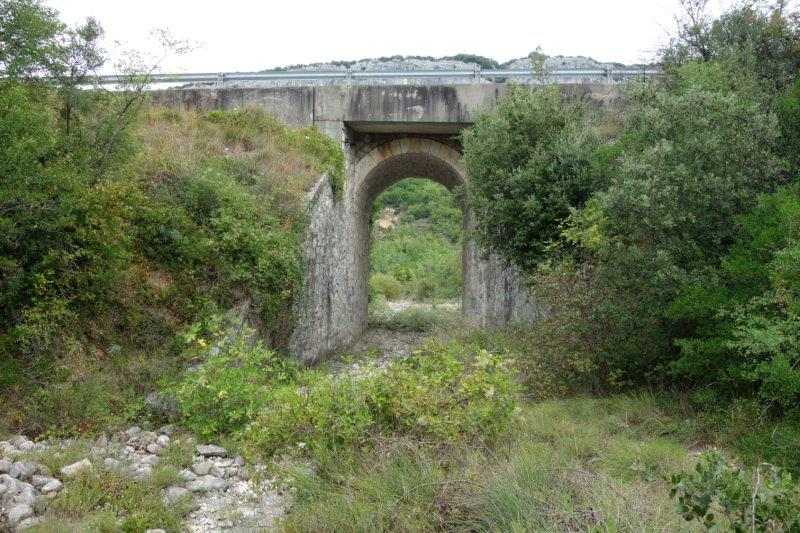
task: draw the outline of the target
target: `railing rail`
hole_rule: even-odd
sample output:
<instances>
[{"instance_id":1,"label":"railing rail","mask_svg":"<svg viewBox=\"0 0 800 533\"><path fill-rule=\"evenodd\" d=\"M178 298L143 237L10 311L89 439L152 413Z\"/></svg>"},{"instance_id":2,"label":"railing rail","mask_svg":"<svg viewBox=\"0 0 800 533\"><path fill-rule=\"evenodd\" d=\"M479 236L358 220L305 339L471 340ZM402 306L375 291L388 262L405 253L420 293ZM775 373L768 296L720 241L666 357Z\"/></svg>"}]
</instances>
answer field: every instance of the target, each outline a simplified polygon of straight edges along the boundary
<instances>
[{"instance_id":1,"label":"railing rail","mask_svg":"<svg viewBox=\"0 0 800 533\"><path fill-rule=\"evenodd\" d=\"M532 79L537 76L529 70L489 70L475 69L473 70L414 70L368 71L349 70L337 71L286 71L207 73L174 73L152 74L146 78L152 83L222 83L232 81L330 80L421 78L435 78L450 79L461 78L488 79L505 78L522 79ZM557 70L548 72L543 76L548 80L555 81L573 79L577 77L605 78L610 80L657 76L662 71L652 68L643 69L589 69ZM109 85L125 83L131 77L123 75L102 75L93 80L100 84Z\"/></svg>"}]
</instances>

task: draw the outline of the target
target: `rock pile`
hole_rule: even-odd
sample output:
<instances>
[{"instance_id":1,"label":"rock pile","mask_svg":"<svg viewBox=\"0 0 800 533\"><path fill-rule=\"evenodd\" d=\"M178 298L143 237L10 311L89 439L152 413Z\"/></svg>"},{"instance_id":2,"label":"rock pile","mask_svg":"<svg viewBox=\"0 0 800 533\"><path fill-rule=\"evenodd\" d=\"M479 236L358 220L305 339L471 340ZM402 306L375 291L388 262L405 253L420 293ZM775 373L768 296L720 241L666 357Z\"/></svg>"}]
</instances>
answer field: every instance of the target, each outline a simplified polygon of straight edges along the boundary
<instances>
[{"instance_id":1,"label":"rock pile","mask_svg":"<svg viewBox=\"0 0 800 533\"><path fill-rule=\"evenodd\" d=\"M0 529L22 530L41 521L50 500L62 490L64 483L88 470L95 469L111 470L142 480L148 478L162 459L162 454L171 442L174 428L167 426L150 432L134 426L109 438L104 436L87 446L86 457L65 466L53 473L44 465L24 459L32 453L66 448L75 444L70 440L35 443L21 435L0 443ZM196 445L191 466L180 472L180 482L163 490L162 497L167 505L182 501L192 501L192 508L186 526L189 531L248 530L269 527L277 516L283 513L283 498L267 483L257 483L251 479L251 472L263 471L264 466L254 465L246 470L244 460L238 456L231 457L225 448L210 444Z\"/></svg>"},{"instance_id":2,"label":"rock pile","mask_svg":"<svg viewBox=\"0 0 800 533\"><path fill-rule=\"evenodd\" d=\"M46 466L35 462L27 461L20 457L40 449L43 445L37 444L22 436L17 436L5 441L0 441L0 529L4 521L10 528L24 528L36 523L36 515L44 511L48 500L57 494L63 487L62 481L53 476Z\"/></svg>"}]
</instances>

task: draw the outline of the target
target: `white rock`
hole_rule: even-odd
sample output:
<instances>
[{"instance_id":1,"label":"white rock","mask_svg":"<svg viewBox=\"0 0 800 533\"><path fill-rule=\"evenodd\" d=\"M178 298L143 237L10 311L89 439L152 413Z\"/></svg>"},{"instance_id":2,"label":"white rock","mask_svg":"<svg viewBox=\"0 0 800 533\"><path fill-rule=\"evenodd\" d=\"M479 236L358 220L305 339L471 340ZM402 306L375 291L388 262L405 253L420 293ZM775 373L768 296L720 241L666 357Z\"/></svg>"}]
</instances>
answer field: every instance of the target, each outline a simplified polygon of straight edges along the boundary
<instances>
[{"instance_id":1,"label":"white rock","mask_svg":"<svg viewBox=\"0 0 800 533\"><path fill-rule=\"evenodd\" d=\"M48 476L38 475L33 475L31 479L31 483L35 488L39 489L54 479Z\"/></svg>"},{"instance_id":2,"label":"white rock","mask_svg":"<svg viewBox=\"0 0 800 533\"><path fill-rule=\"evenodd\" d=\"M31 478L36 472L38 467L35 463L18 461L13 463L8 473L12 477L23 480L27 480Z\"/></svg>"},{"instance_id":3,"label":"white rock","mask_svg":"<svg viewBox=\"0 0 800 533\"><path fill-rule=\"evenodd\" d=\"M198 478L197 477L192 471L188 469L185 469L179 472L179 476L186 481L192 481Z\"/></svg>"},{"instance_id":4,"label":"white rock","mask_svg":"<svg viewBox=\"0 0 800 533\"><path fill-rule=\"evenodd\" d=\"M240 456L236 456L233 463L235 466L240 467L244 466L245 462L243 458Z\"/></svg>"},{"instance_id":5,"label":"white rock","mask_svg":"<svg viewBox=\"0 0 800 533\"><path fill-rule=\"evenodd\" d=\"M140 427L136 426L132 426L132 427L128 429L125 433L129 438L138 436L142 431Z\"/></svg>"},{"instance_id":6,"label":"white rock","mask_svg":"<svg viewBox=\"0 0 800 533\"><path fill-rule=\"evenodd\" d=\"M145 530L145 533L165 533L167 532L163 529L149 529Z\"/></svg>"},{"instance_id":7,"label":"white rock","mask_svg":"<svg viewBox=\"0 0 800 533\"><path fill-rule=\"evenodd\" d=\"M208 475L214 465L208 461L204 461L199 463L192 465L192 471L196 474L200 476Z\"/></svg>"},{"instance_id":8,"label":"white rock","mask_svg":"<svg viewBox=\"0 0 800 533\"><path fill-rule=\"evenodd\" d=\"M33 516L33 508L29 505L23 504L19 504L10 508L7 513L8 522L13 526L17 525L23 520L32 516Z\"/></svg>"},{"instance_id":9,"label":"white rock","mask_svg":"<svg viewBox=\"0 0 800 533\"><path fill-rule=\"evenodd\" d=\"M145 455L140 461L141 463L145 465L156 465L159 461L159 457L155 455Z\"/></svg>"},{"instance_id":10,"label":"white rock","mask_svg":"<svg viewBox=\"0 0 800 533\"><path fill-rule=\"evenodd\" d=\"M43 494L48 494L60 491L63 487L62 482L57 479L53 479L46 484L40 489Z\"/></svg>"},{"instance_id":11,"label":"white rock","mask_svg":"<svg viewBox=\"0 0 800 533\"><path fill-rule=\"evenodd\" d=\"M37 493L31 484L23 483L17 486L18 493L11 498L13 503L23 505L28 505L32 506L35 504L37 497Z\"/></svg>"},{"instance_id":12,"label":"white rock","mask_svg":"<svg viewBox=\"0 0 800 533\"><path fill-rule=\"evenodd\" d=\"M162 447L166 447L169 443L170 441L170 437L165 434L161 434L163 435L159 435L156 441L157 444Z\"/></svg>"},{"instance_id":13,"label":"white rock","mask_svg":"<svg viewBox=\"0 0 800 533\"><path fill-rule=\"evenodd\" d=\"M199 455L207 457L223 457L227 455L227 451L223 448L219 446L213 445L198 445L196 449L198 454Z\"/></svg>"},{"instance_id":14,"label":"white rock","mask_svg":"<svg viewBox=\"0 0 800 533\"><path fill-rule=\"evenodd\" d=\"M0 459L0 474L7 474L10 470L12 466L13 463L11 461L4 459Z\"/></svg>"},{"instance_id":15,"label":"white rock","mask_svg":"<svg viewBox=\"0 0 800 533\"><path fill-rule=\"evenodd\" d=\"M32 516L21 521L17 526L17 531L22 531L37 525L43 521L43 518L41 517Z\"/></svg>"},{"instance_id":16,"label":"white rock","mask_svg":"<svg viewBox=\"0 0 800 533\"><path fill-rule=\"evenodd\" d=\"M146 447L146 451L151 454L157 454L160 452L161 448L156 442L149 444Z\"/></svg>"},{"instance_id":17,"label":"white rock","mask_svg":"<svg viewBox=\"0 0 800 533\"><path fill-rule=\"evenodd\" d=\"M79 473L86 470L91 469L92 465L88 459L84 459L70 465L64 466L60 471L63 476L68 477L73 477Z\"/></svg>"},{"instance_id":18,"label":"white rock","mask_svg":"<svg viewBox=\"0 0 800 533\"><path fill-rule=\"evenodd\" d=\"M170 436L174 433L174 426L170 425L166 425L159 428L158 433L163 435Z\"/></svg>"},{"instance_id":19,"label":"white rock","mask_svg":"<svg viewBox=\"0 0 800 533\"><path fill-rule=\"evenodd\" d=\"M190 494L190 491L185 488L177 486L171 486L166 488L164 492L164 500L167 505L172 504Z\"/></svg>"},{"instance_id":20,"label":"white rock","mask_svg":"<svg viewBox=\"0 0 800 533\"><path fill-rule=\"evenodd\" d=\"M114 458L108 457L110 458L105 458L103 464L106 469L111 470L116 470L120 469L122 465L121 461Z\"/></svg>"},{"instance_id":21,"label":"white rock","mask_svg":"<svg viewBox=\"0 0 800 533\"><path fill-rule=\"evenodd\" d=\"M206 475L188 483L186 488L193 492L206 492L210 491L223 490L228 487L229 483L224 480L210 475Z\"/></svg>"}]
</instances>

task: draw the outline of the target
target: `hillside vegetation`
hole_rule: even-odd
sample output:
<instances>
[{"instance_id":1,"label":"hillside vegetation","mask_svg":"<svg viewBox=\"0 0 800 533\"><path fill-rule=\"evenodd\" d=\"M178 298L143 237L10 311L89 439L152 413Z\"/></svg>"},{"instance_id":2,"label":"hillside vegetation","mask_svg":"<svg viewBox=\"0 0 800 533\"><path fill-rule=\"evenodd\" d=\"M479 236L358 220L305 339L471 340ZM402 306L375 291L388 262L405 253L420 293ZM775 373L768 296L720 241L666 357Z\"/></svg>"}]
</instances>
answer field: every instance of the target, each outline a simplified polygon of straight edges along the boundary
<instances>
[{"instance_id":1,"label":"hillside vegetation","mask_svg":"<svg viewBox=\"0 0 800 533\"><path fill-rule=\"evenodd\" d=\"M800 16L786 5L736 5L717 19L706 15L704 0L685 1L686 17L662 55L663 77L629 85L619 105L597 109L546 86L516 87L462 135L469 189L451 192L425 180L404 180L377 199L373 216L371 303L400 298L426 301L425 312L399 313L381 324L379 342L308 368L283 350L292 326L291 302L302 277L299 245L305 222L304 193L324 173L341 188L344 157L338 146L315 129L289 129L256 109L199 113L149 107L140 74L132 76L123 92L84 88L105 59L97 44L103 32L95 20L71 29L38 0L0 2L0 344L0 529L32 525L32 531L174 531L242 525L250 512L282 531L723 531L794 532L800 528L800 247ZM458 297L460 244L469 237L518 266L547 313L541 321L488 330L476 328L430 304ZM462 235L459 202L468 202L476 217L475 233ZM263 489L253 507L238 490ZM206 523L215 500L221 513Z\"/></svg>"},{"instance_id":2,"label":"hillside vegetation","mask_svg":"<svg viewBox=\"0 0 800 533\"><path fill-rule=\"evenodd\" d=\"M191 324L202 324L233 307L242 307L272 346L283 347L292 324L291 305L300 276L298 239L304 224L303 192L324 172L334 170L342 156L332 142L314 129L292 131L257 110L200 114L145 107L111 140L114 156L97 168L94 150L80 151L81 143L105 143L99 117L108 120L125 97L117 94L76 94L85 108L68 126L60 119L59 96L48 87L6 80L1 90L4 176L0 189L3 228L0 342L5 355L0 362L6 413L1 422L9 429L52 432L64 428L101 428L112 419L135 415L140 396L162 375L179 370L181 346L175 337Z\"/></svg>"}]
</instances>

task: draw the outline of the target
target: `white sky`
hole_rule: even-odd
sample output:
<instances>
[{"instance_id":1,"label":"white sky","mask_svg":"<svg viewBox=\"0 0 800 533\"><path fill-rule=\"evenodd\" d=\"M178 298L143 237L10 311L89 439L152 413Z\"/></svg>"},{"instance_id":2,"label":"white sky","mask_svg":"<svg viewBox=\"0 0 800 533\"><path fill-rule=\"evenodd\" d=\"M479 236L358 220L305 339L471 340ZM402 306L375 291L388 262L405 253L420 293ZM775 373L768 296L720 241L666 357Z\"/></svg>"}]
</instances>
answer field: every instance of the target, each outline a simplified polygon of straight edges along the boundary
<instances>
[{"instance_id":1,"label":"white sky","mask_svg":"<svg viewBox=\"0 0 800 533\"><path fill-rule=\"evenodd\" d=\"M106 47L113 57L120 48L114 42L121 41L125 47L146 51L154 48L148 32L156 28L167 28L174 36L195 42L197 47L191 54L167 60L162 66L161 72L242 71L259 70L282 65L394 55L420 55L441 56L464 52L482 55L502 61L525 56L538 45L549 55L586 55L602 61L646 62L665 41L667 33L673 29L678 0L406 0L402 1L370 0L215 0L46 0L47 4L61 12L62 21L77 23L89 16L97 18L106 31ZM718 11L733 0L711 0L711 10Z\"/></svg>"}]
</instances>

